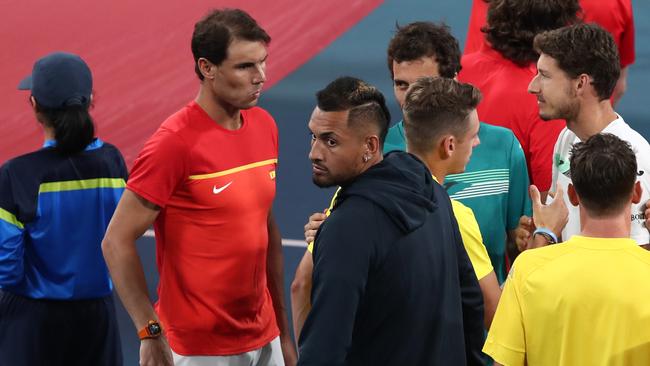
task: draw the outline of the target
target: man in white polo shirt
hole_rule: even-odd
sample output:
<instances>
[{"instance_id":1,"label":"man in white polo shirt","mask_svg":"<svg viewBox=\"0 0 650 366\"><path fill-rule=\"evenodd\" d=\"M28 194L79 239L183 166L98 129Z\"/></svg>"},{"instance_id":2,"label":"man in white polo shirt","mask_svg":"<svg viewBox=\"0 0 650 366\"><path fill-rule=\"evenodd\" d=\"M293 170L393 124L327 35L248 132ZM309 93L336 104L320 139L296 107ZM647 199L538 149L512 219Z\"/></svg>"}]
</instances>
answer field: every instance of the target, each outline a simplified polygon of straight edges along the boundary
<instances>
[{"instance_id":1,"label":"man in white polo shirt","mask_svg":"<svg viewBox=\"0 0 650 366\"><path fill-rule=\"evenodd\" d=\"M529 92L537 96L541 119L566 119L567 127L560 133L554 149L553 162L553 187L560 187L566 192L571 180L569 161L571 148L576 142L585 141L591 136L601 133L610 133L629 143L636 154L638 170L637 179L644 190L640 203L632 205L631 218L631 238L647 249L650 242L650 234L646 228L644 215L645 203L650 197L650 146L644 137L635 131L614 110L609 100L620 73L619 56L615 42L607 31L595 24L578 24L539 34L534 41L534 47L541 54L537 64L538 72L529 85ZM564 192L563 197L569 209L569 221L562 233L563 240L567 240L572 236L579 233L581 228L579 209L569 203L568 197Z\"/></svg>"}]
</instances>

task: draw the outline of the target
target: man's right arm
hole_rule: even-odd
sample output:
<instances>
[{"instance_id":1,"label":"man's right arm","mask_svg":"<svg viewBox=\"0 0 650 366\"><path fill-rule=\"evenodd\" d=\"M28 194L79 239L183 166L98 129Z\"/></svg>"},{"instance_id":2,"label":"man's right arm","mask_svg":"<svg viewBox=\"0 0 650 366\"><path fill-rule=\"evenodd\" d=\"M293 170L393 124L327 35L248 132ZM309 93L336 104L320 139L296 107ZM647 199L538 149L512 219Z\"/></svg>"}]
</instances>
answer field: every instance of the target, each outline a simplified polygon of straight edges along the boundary
<instances>
[{"instance_id":1,"label":"man's right arm","mask_svg":"<svg viewBox=\"0 0 650 366\"><path fill-rule=\"evenodd\" d=\"M158 320L149 298L146 282L141 262L136 249L136 241L154 223L160 208L127 189L124 193L117 207L109 225L102 244L103 253L113 281L122 302L129 314L136 328L141 329L151 320ZM157 365L172 366L172 358L170 349L165 338L162 336L157 338L142 340L140 354L140 365Z\"/></svg>"}]
</instances>

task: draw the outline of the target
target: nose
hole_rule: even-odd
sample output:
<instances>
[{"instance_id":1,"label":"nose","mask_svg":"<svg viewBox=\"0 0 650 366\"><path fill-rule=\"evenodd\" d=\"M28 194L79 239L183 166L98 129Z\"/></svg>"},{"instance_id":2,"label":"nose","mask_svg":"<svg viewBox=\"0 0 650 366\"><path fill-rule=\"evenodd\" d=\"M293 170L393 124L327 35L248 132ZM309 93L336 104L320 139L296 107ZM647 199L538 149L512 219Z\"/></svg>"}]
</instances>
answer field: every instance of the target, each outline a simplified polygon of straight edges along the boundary
<instances>
[{"instance_id":1,"label":"nose","mask_svg":"<svg viewBox=\"0 0 650 366\"><path fill-rule=\"evenodd\" d=\"M319 144L317 140L312 140L311 144L311 148L308 156L310 160L310 161L314 162L323 160L322 159L322 155L321 150Z\"/></svg>"},{"instance_id":2,"label":"nose","mask_svg":"<svg viewBox=\"0 0 650 366\"><path fill-rule=\"evenodd\" d=\"M536 74L531 81L528 86L528 93L534 94L538 94L539 92L539 87L538 82L539 74Z\"/></svg>"},{"instance_id":3,"label":"nose","mask_svg":"<svg viewBox=\"0 0 650 366\"><path fill-rule=\"evenodd\" d=\"M473 147L475 147L479 145L480 145L481 142L479 137L478 136L477 134Z\"/></svg>"},{"instance_id":4,"label":"nose","mask_svg":"<svg viewBox=\"0 0 650 366\"><path fill-rule=\"evenodd\" d=\"M254 80L254 84L258 84L262 83L266 81L266 77L265 73L266 63L262 63L257 65L256 69L257 71Z\"/></svg>"}]
</instances>

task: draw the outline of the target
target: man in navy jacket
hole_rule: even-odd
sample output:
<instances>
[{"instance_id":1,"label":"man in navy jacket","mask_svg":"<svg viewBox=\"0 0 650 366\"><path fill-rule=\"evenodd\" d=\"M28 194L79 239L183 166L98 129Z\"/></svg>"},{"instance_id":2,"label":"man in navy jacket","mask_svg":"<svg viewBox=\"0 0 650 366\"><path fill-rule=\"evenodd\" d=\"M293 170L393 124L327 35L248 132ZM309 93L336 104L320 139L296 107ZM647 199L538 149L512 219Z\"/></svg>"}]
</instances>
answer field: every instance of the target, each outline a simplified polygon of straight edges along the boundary
<instances>
[{"instance_id":1,"label":"man in navy jacket","mask_svg":"<svg viewBox=\"0 0 650 366\"><path fill-rule=\"evenodd\" d=\"M382 148L390 117L383 97L377 89L358 79L343 77L334 81L317 94L318 103L308 124L312 134L311 160L314 184L323 187L341 185L331 216L321 226L315 241L312 298L312 308L300 337L299 365L481 365L480 353L483 337L483 307L481 294L476 277L463 246L447 193L432 178L431 173L422 162L412 155L402 152L394 152L382 157Z\"/></svg>"}]
</instances>

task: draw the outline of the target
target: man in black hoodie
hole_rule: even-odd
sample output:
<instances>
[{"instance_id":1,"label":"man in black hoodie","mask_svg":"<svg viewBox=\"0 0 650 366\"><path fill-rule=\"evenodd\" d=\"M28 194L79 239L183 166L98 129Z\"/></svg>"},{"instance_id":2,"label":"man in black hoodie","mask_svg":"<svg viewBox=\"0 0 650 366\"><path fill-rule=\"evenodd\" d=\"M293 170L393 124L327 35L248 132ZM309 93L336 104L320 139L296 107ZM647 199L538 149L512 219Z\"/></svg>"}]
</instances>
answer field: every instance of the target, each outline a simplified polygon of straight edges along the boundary
<instances>
[{"instance_id":1,"label":"man in black hoodie","mask_svg":"<svg viewBox=\"0 0 650 366\"><path fill-rule=\"evenodd\" d=\"M375 88L358 79L343 76L317 93L318 105L314 110L309 125L312 135L311 159L314 184L323 187L340 185L341 189L331 215L320 228L315 242L312 297L312 307L300 337L299 365L481 365L480 353L483 337L483 307L481 294L475 274L464 249L447 194L432 178L431 173L422 162L412 155L397 151L382 158L382 148L390 118L383 95Z\"/></svg>"}]
</instances>

